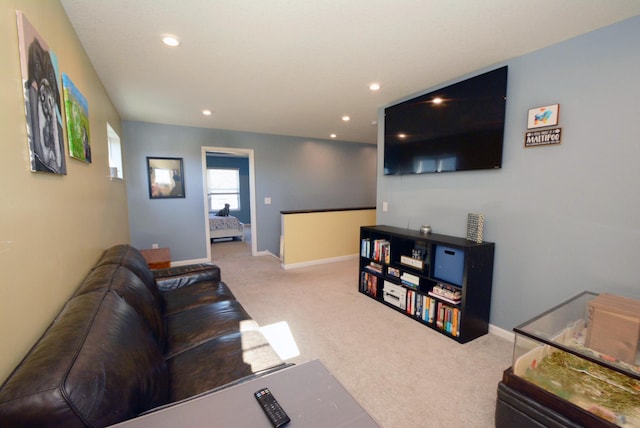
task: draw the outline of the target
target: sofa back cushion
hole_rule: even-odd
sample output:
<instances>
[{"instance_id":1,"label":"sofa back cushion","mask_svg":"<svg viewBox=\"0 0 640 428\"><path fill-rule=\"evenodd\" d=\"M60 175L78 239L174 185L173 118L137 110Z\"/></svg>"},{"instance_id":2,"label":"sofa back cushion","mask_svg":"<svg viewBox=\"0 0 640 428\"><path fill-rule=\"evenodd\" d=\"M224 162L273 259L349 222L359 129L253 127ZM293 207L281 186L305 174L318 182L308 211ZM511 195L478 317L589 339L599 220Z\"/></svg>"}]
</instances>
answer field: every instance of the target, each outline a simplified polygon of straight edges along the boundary
<instances>
[{"instance_id":1,"label":"sofa back cushion","mask_svg":"<svg viewBox=\"0 0 640 428\"><path fill-rule=\"evenodd\" d=\"M28 426L101 427L134 417L144 411L164 403L168 400L168 372L163 355L146 324L132 307L113 291L99 291L78 296L71 299L41 338L0 388L0 426Z\"/></svg>"},{"instance_id":2,"label":"sofa back cushion","mask_svg":"<svg viewBox=\"0 0 640 428\"><path fill-rule=\"evenodd\" d=\"M85 279L76 292L74 296L77 296L97 291L112 290L125 300L131 306L132 306L145 321L153 333L161 349L165 349L167 339L166 330L163 318L162 310L159 306L150 290L138 276L124 266L115 264L107 264L95 268Z\"/></svg>"},{"instance_id":3,"label":"sofa back cushion","mask_svg":"<svg viewBox=\"0 0 640 428\"><path fill-rule=\"evenodd\" d=\"M163 301L154 276L142 254L135 248L126 244L120 244L107 249L101 258L97 263L95 267L111 264L121 265L130 270L142 280L152 293L160 308L164 311Z\"/></svg>"}]
</instances>

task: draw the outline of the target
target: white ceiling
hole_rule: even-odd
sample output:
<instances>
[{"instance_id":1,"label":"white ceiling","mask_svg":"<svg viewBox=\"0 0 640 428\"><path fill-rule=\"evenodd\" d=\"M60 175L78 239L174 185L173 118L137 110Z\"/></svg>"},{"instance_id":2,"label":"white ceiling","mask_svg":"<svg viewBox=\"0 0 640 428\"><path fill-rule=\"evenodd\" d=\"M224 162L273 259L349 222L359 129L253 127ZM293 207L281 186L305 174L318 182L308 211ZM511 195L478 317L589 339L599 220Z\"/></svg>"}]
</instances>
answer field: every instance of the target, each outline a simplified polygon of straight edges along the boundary
<instances>
[{"instance_id":1,"label":"white ceiling","mask_svg":"<svg viewBox=\"0 0 640 428\"><path fill-rule=\"evenodd\" d=\"M375 143L377 109L396 100L478 70L639 14L640 0L228 0L60 0L105 87L123 120L130 120L328 139L331 133L337 134L337 140ZM175 34L183 43L177 48L168 48L159 41L164 34ZM375 94L367 88L370 82L379 82L383 88ZM209 118L202 115L203 108L214 112ZM348 114L352 119L346 123L340 119Z\"/></svg>"}]
</instances>

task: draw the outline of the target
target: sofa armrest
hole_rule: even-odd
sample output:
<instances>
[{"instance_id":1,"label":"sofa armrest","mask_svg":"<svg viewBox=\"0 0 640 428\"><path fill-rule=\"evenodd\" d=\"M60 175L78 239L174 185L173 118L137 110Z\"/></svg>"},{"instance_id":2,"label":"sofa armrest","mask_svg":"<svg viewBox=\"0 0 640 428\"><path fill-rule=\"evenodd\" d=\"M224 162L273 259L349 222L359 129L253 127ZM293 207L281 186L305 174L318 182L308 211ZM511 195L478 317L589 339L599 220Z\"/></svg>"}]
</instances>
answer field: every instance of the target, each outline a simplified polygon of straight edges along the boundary
<instances>
[{"instance_id":1,"label":"sofa armrest","mask_svg":"<svg viewBox=\"0 0 640 428\"><path fill-rule=\"evenodd\" d=\"M179 288L203 281L221 281L220 268L216 265L209 263L201 263L184 266L172 267L164 269L152 270L157 283L158 289L162 292Z\"/></svg>"}]
</instances>

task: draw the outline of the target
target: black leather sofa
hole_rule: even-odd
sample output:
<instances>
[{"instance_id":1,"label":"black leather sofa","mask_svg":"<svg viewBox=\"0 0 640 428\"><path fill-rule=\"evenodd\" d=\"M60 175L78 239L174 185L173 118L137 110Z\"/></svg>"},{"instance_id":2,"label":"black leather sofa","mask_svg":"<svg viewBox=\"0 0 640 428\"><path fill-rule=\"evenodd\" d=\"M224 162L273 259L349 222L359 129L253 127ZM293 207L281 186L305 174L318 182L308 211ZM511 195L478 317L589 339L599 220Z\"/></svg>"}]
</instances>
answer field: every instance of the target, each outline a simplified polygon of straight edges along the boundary
<instances>
[{"instance_id":1,"label":"black leather sofa","mask_svg":"<svg viewBox=\"0 0 640 428\"><path fill-rule=\"evenodd\" d=\"M161 407L284 367L284 363L270 346L253 321L221 279L219 268L212 264L202 264L151 271L139 251L128 245L118 245L107 250L42 336L0 388L0 426L27 426L102 427L122 421Z\"/></svg>"}]
</instances>

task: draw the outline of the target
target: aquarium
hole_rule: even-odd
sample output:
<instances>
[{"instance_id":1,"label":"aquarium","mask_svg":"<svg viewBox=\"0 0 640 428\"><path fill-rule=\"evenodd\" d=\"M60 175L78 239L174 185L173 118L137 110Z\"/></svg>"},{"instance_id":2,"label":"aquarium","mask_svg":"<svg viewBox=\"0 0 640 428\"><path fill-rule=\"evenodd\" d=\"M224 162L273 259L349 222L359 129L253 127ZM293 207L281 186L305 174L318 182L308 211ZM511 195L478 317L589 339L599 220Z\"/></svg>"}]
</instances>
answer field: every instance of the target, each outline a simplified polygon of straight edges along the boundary
<instances>
[{"instance_id":1,"label":"aquarium","mask_svg":"<svg viewBox=\"0 0 640 428\"><path fill-rule=\"evenodd\" d=\"M513 362L513 374L605 420L622 427L640 427L640 355L638 351L640 320L640 301L607 294L600 295L592 292L584 292L513 329L515 334ZM606 338L601 332L607 331Z\"/></svg>"}]
</instances>

